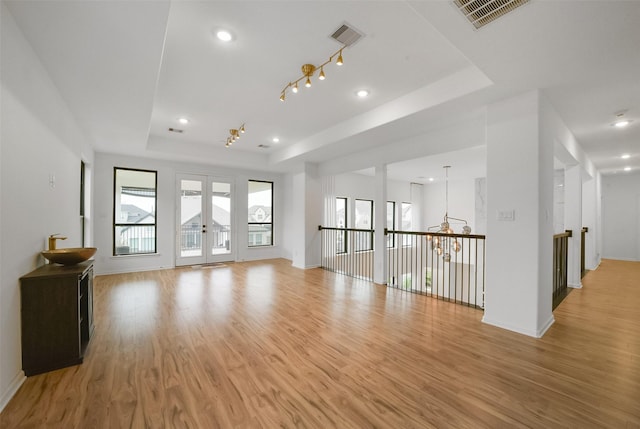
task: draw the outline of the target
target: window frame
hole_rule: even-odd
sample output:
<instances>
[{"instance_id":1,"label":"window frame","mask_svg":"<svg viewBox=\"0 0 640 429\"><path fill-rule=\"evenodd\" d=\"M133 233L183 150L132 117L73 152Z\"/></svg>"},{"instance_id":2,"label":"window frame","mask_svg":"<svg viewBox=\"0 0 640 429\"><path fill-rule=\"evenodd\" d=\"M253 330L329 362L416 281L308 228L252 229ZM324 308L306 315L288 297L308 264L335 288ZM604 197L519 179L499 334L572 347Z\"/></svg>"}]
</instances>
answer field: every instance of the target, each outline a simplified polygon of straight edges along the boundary
<instances>
[{"instance_id":1,"label":"window frame","mask_svg":"<svg viewBox=\"0 0 640 429\"><path fill-rule=\"evenodd\" d=\"M247 246L249 248L272 247L274 245L274 181L253 179L249 179L247 182ZM249 222L248 217L248 211L250 207L248 201L250 193L249 188L251 182L260 183L267 183L271 185L271 218L270 222ZM251 225L256 225L261 226L266 225L270 225L271 229L270 239L267 243L259 244L255 244L256 240L252 240L254 241L253 245L250 239L250 235L251 233L250 229Z\"/></svg>"},{"instance_id":2,"label":"window frame","mask_svg":"<svg viewBox=\"0 0 640 429\"><path fill-rule=\"evenodd\" d=\"M158 170L152 170L114 166L113 185L113 208L112 212L113 216L112 221L112 256L122 257L142 255L157 254L158 252L158 236L157 232L158 212ZM116 230L120 227L127 227L136 225L138 224L117 222L116 208L117 186L117 179L118 171L129 171L154 174L154 201L155 213L153 214L154 222L152 223L139 224L148 227L153 226L153 251L147 252L123 253L117 253L117 235Z\"/></svg>"}]
</instances>

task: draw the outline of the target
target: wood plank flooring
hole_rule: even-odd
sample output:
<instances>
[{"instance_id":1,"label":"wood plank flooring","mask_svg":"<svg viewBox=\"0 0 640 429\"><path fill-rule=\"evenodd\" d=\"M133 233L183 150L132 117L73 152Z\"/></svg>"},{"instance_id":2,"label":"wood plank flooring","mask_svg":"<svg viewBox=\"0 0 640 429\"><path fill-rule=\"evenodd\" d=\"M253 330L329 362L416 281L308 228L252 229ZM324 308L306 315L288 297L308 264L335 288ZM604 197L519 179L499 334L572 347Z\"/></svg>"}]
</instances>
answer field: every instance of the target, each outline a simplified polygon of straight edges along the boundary
<instances>
[{"instance_id":1,"label":"wood plank flooring","mask_svg":"<svg viewBox=\"0 0 640 429\"><path fill-rule=\"evenodd\" d=\"M533 339L481 323L481 311L353 279L319 269L297 270L286 260L272 260L198 269L189 268L97 277L95 283L95 330L84 364L28 378L0 416L0 428L469 428L640 428L640 263L607 260L583 279L584 289L573 291L554 312L556 322L542 339Z\"/></svg>"}]
</instances>

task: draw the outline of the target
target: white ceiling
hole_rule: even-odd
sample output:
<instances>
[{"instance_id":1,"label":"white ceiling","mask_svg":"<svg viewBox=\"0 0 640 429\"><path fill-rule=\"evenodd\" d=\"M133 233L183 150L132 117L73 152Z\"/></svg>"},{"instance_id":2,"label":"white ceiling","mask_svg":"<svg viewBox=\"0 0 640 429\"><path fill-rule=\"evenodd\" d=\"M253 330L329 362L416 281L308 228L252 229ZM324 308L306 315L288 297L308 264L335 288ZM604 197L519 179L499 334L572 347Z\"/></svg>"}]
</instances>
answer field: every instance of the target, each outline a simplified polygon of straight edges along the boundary
<instances>
[{"instance_id":1,"label":"white ceiling","mask_svg":"<svg viewBox=\"0 0 640 429\"><path fill-rule=\"evenodd\" d=\"M628 165L640 170L640 1L533 1L479 30L475 30L449 1L117 1L4 1L98 152L99 151L281 171L298 162L324 162L389 145L444 127L459 127L485 104L533 89L542 90L598 168L608 174ZM327 65L325 82L314 79L312 87L279 102L280 91L288 82L299 78L302 63L321 64L341 46L328 36L346 22L365 34L361 40L344 50L344 66ZM484 171L474 164L485 157L473 156L478 141L469 141L470 155L459 153L439 158L390 167L390 177L404 172L425 171L427 166L453 165L457 170ZM247 132L231 149L223 148L229 130L245 123ZM611 127L616 112L624 110L633 123L624 130ZM215 38L216 29L230 29L235 39L226 45ZM368 99L358 99L354 92L362 87L372 91ZM179 116L191 119L188 125L177 124ZM167 131L170 127L185 129L181 135ZM618 157L627 152L633 157L625 162ZM275 135L281 138L277 145L270 141Z\"/></svg>"}]
</instances>

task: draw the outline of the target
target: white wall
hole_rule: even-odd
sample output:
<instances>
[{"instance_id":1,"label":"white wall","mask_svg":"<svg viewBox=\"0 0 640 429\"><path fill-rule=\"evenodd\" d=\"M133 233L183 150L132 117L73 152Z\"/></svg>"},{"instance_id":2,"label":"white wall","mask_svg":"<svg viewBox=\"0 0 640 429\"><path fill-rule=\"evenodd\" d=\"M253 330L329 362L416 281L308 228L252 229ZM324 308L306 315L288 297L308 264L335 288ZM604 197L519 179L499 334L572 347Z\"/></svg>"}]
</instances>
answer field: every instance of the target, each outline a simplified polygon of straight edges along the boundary
<instances>
[{"instance_id":1,"label":"white wall","mask_svg":"<svg viewBox=\"0 0 640 429\"><path fill-rule=\"evenodd\" d=\"M475 220L476 212L476 179L465 179L453 180L449 179L449 193L448 216L466 220L472 229L472 233L478 233ZM446 210L445 197L445 182L438 183L426 184L424 187L424 203L423 216L425 220L424 227L425 229L432 226L438 226L443 222L443 218ZM456 233L461 233L462 225L452 220L450 220L452 227Z\"/></svg>"},{"instance_id":2,"label":"white wall","mask_svg":"<svg viewBox=\"0 0 640 429\"><path fill-rule=\"evenodd\" d=\"M602 197L603 258L636 261L640 261L640 173L609 175L602 177Z\"/></svg>"},{"instance_id":3,"label":"white wall","mask_svg":"<svg viewBox=\"0 0 640 429\"><path fill-rule=\"evenodd\" d=\"M235 169L186 163L182 163L101 153L97 153L95 159L94 179L95 183L94 222L95 245L99 248L95 268L96 274L101 274L170 268L175 267L176 225L176 174L181 173L208 175L229 178L235 184L234 208L236 261L241 261L282 257L284 250L284 207L290 203L285 203L285 188L283 176L279 174ZM114 167L154 170L158 172L157 207L157 255L112 256L113 188ZM247 246L247 183L250 179L274 181L274 206L273 210L274 228L274 246L251 248Z\"/></svg>"},{"instance_id":4,"label":"white wall","mask_svg":"<svg viewBox=\"0 0 640 429\"><path fill-rule=\"evenodd\" d=\"M53 233L60 233L68 237L60 247L81 246L81 226L79 214L80 176L80 164L83 159L90 165L93 161L93 153L87 138L78 127L63 98L20 31L3 2L1 6L1 116L0 155L1 162L0 185L1 213L0 308L0 410L4 407L24 379L21 362L20 309L19 278L46 262L39 253L47 247L47 236Z\"/></svg>"},{"instance_id":5,"label":"white wall","mask_svg":"<svg viewBox=\"0 0 640 429\"><path fill-rule=\"evenodd\" d=\"M563 169L554 169L553 192L553 228L554 234L560 234L565 232L565 170Z\"/></svg>"},{"instance_id":6,"label":"white wall","mask_svg":"<svg viewBox=\"0 0 640 429\"><path fill-rule=\"evenodd\" d=\"M552 113L538 92L534 91L490 105L487 110L487 201L486 298L484 322L535 337L541 337L554 320L551 310L552 297L553 195L553 142L554 130L549 118ZM516 246L525 242L527 246Z\"/></svg>"}]
</instances>

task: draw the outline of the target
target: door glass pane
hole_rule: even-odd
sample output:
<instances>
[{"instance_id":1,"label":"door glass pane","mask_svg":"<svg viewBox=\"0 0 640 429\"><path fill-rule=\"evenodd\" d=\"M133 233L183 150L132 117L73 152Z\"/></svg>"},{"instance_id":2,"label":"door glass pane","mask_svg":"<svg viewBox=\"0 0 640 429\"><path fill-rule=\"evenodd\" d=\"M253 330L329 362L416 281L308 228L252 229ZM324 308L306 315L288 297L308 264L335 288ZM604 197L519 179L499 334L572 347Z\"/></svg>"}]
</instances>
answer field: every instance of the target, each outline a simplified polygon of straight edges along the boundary
<instances>
[{"instance_id":1,"label":"door glass pane","mask_svg":"<svg viewBox=\"0 0 640 429\"><path fill-rule=\"evenodd\" d=\"M231 253L231 185L228 183L216 182L212 182L211 221L210 231L211 243L211 255L227 254Z\"/></svg>"},{"instance_id":2,"label":"door glass pane","mask_svg":"<svg viewBox=\"0 0 640 429\"><path fill-rule=\"evenodd\" d=\"M181 244L180 253L181 257L198 256L202 256L203 252L202 247L203 230L202 215L202 182L195 180L181 180Z\"/></svg>"}]
</instances>

